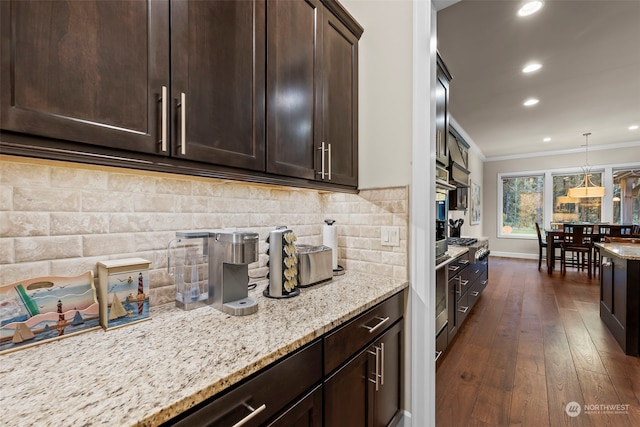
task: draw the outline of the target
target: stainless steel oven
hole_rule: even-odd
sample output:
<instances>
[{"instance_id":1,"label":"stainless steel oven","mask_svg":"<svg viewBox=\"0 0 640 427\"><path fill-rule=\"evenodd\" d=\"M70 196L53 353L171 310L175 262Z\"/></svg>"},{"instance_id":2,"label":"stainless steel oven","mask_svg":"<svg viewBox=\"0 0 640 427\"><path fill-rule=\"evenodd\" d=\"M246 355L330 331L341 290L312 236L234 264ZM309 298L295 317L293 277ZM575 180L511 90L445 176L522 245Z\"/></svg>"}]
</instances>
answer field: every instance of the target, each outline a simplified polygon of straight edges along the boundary
<instances>
[{"instance_id":1,"label":"stainless steel oven","mask_svg":"<svg viewBox=\"0 0 640 427\"><path fill-rule=\"evenodd\" d=\"M436 315L435 332L436 336L447 325L448 315L447 301L448 297L448 286L447 265L441 264L436 270L436 274L435 311Z\"/></svg>"}]
</instances>

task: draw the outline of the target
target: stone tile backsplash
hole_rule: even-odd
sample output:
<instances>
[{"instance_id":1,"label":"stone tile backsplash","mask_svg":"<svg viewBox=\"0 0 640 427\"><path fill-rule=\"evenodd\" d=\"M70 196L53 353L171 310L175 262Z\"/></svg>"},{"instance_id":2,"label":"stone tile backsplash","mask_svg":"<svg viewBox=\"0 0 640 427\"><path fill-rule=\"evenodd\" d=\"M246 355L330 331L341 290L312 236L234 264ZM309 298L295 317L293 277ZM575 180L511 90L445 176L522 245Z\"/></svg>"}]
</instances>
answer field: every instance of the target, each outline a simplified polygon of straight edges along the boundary
<instances>
[{"instance_id":1,"label":"stone tile backsplash","mask_svg":"<svg viewBox=\"0 0 640 427\"><path fill-rule=\"evenodd\" d=\"M250 266L250 275L258 277L266 272L265 237L276 225L286 225L296 232L299 244L322 244L322 225L325 218L335 219L338 233L338 261L345 269L407 280L408 274L408 187L363 190L358 194L335 193L148 172L30 159L0 155L0 284L8 284L27 278L51 275L74 276L91 269L98 280L96 262L108 259L142 257L150 260L151 305L173 301L173 280L167 273L167 245L177 230L231 228L258 232L261 237L260 260ZM400 247L381 246L380 240L380 226L399 226Z\"/></svg>"}]
</instances>

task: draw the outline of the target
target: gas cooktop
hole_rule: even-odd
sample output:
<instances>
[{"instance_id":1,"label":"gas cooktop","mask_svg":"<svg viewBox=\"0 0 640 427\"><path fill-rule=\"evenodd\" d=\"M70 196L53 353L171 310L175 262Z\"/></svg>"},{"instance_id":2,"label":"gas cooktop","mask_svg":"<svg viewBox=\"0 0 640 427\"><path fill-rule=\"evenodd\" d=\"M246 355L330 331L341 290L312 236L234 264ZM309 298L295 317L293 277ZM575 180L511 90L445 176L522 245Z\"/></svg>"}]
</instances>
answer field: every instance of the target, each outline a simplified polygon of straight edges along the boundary
<instances>
[{"instance_id":1,"label":"gas cooktop","mask_svg":"<svg viewBox=\"0 0 640 427\"><path fill-rule=\"evenodd\" d=\"M447 239L447 243L448 245L459 246L470 246L474 244L478 241L476 238L468 238L452 237L448 237Z\"/></svg>"}]
</instances>

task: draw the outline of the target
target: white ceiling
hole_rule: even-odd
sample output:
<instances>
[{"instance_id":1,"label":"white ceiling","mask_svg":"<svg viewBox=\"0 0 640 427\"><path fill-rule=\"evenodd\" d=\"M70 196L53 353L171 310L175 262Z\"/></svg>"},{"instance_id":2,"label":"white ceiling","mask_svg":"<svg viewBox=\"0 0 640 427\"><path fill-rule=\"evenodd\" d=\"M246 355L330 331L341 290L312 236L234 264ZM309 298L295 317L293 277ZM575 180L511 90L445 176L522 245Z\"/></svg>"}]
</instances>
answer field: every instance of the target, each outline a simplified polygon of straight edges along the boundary
<instances>
[{"instance_id":1,"label":"white ceiling","mask_svg":"<svg viewBox=\"0 0 640 427\"><path fill-rule=\"evenodd\" d=\"M536 14L522 18L515 15L522 2L514 0L462 0L439 11L437 15L438 50L453 77L450 87L450 113L486 158L521 157L533 153L584 149L585 139L582 133L591 132L589 147L640 145L640 129L630 132L629 125L640 125L640 0L546 0L542 9ZM525 76L521 71L525 64L535 59L544 65L539 71ZM529 97L539 98L540 102L531 108L521 105ZM553 138L550 143L542 142L545 137Z\"/></svg>"}]
</instances>

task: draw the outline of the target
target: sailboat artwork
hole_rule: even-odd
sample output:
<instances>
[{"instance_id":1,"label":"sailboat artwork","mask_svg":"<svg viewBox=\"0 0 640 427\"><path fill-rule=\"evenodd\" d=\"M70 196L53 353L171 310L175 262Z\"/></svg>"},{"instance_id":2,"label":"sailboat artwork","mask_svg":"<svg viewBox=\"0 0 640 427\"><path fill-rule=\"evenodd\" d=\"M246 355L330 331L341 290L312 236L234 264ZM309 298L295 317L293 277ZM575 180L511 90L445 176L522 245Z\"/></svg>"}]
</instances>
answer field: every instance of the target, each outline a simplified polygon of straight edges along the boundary
<instances>
[{"instance_id":1,"label":"sailboat artwork","mask_svg":"<svg viewBox=\"0 0 640 427\"><path fill-rule=\"evenodd\" d=\"M33 278L6 285L0 285L0 354L89 331L99 328L99 305L92 271L88 271L78 276L50 276Z\"/></svg>"},{"instance_id":2,"label":"sailboat artwork","mask_svg":"<svg viewBox=\"0 0 640 427\"><path fill-rule=\"evenodd\" d=\"M133 259L111 260L98 262L99 279L98 284L98 299L100 303L100 323L105 330L123 326L145 320L149 320L149 279L148 272L150 261L140 258L131 258Z\"/></svg>"}]
</instances>

